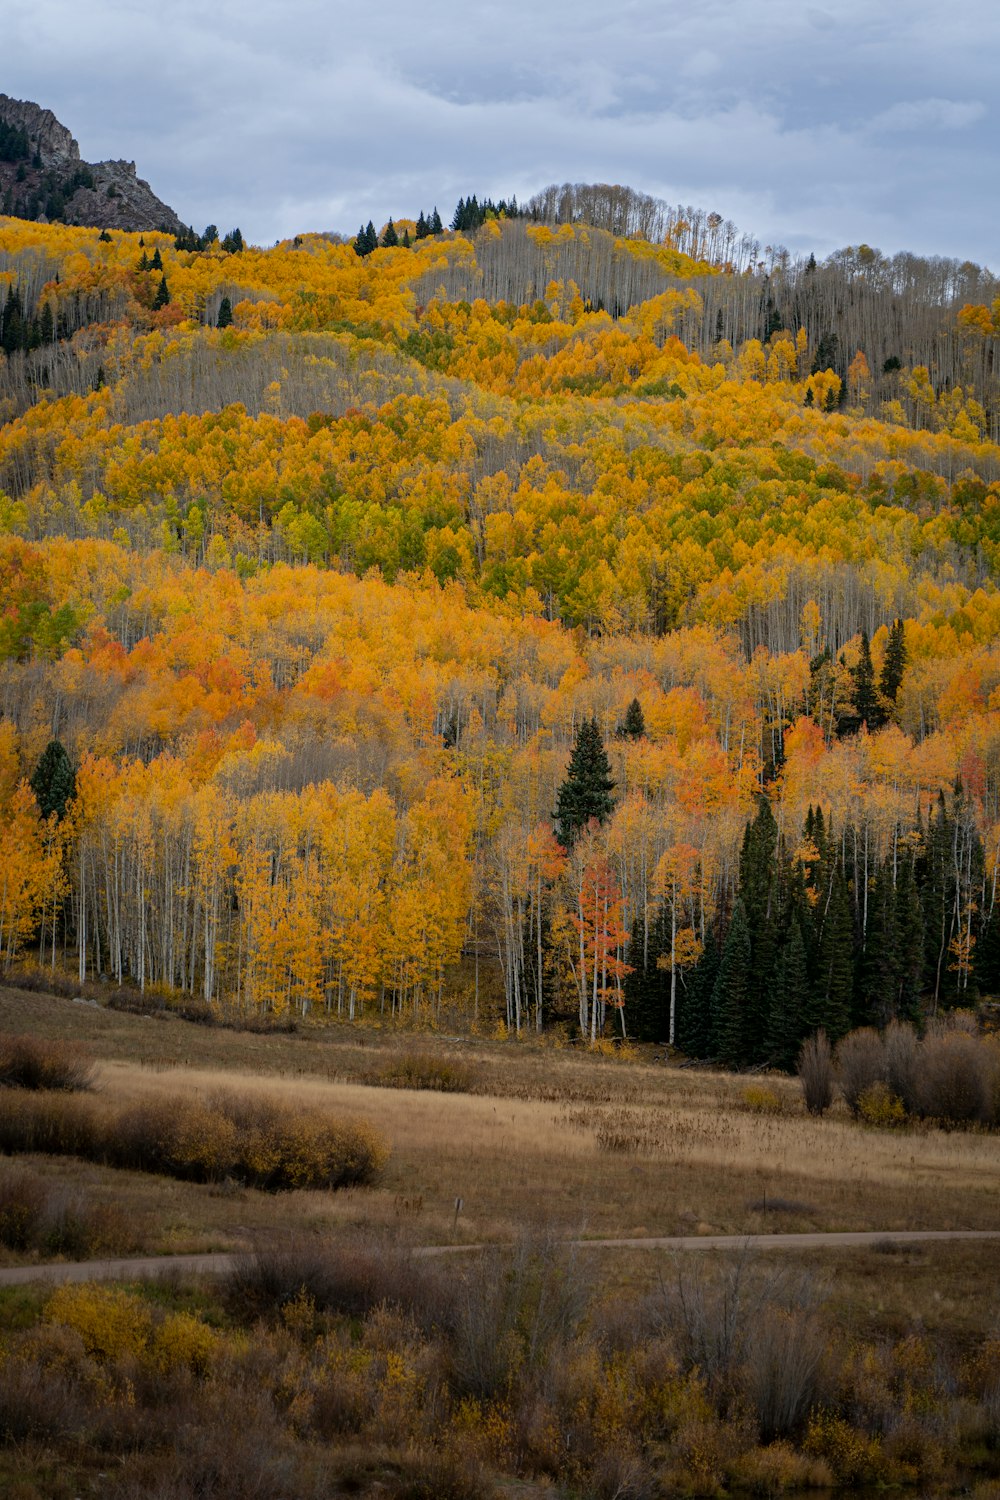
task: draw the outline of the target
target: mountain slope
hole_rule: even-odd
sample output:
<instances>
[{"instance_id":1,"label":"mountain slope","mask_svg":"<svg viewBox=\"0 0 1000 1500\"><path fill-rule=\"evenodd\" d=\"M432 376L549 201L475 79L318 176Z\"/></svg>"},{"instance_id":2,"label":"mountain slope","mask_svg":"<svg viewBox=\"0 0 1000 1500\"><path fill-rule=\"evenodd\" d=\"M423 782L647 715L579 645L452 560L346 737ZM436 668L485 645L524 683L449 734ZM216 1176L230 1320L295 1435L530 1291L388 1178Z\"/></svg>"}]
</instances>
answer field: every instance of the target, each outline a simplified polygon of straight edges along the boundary
<instances>
[{"instance_id":1,"label":"mountain slope","mask_svg":"<svg viewBox=\"0 0 1000 1500\"><path fill-rule=\"evenodd\" d=\"M0 94L0 210L25 219L137 231L160 229L176 234L183 226L174 211L154 194L148 183L137 176L135 163L118 159L89 164L81 159L78 143L50 110Z\"/></svg>"}]
</instances>

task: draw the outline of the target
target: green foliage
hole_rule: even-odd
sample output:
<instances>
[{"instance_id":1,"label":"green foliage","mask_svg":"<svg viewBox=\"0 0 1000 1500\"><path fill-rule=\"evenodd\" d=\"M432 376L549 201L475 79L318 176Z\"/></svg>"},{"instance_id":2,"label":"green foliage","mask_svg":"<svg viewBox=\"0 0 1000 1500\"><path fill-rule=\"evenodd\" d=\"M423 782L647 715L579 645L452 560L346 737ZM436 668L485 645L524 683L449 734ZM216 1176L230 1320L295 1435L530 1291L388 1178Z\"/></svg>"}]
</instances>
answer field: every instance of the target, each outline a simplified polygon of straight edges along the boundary
<instances>
[{"instance_id":1,"label":"green foliage","mask_svg":"<svg viewBox=\"0 0 1000 1500\"><path fill-rule=\"evenodd\" d=\"M64 746L55 738L48 743L30 779L30 785L43 817L47 818L54 815L59 821L65 816L68 805L76 795L76 781L75 772Z\"/></svg>"},{"instance_id":2,"label":"green foliage","mask_svg":"<svg viewBox=\"0 0 1000 1500\"><path fill-rule=\"evenodd\" d=\"M565 778L559 789L556 810L557 835L564 847L570 848L592 818L600 824L610 816L614 807L613 793L615 784L596 718L583 721L580 726Z\"/></svg>"}]
</instances>

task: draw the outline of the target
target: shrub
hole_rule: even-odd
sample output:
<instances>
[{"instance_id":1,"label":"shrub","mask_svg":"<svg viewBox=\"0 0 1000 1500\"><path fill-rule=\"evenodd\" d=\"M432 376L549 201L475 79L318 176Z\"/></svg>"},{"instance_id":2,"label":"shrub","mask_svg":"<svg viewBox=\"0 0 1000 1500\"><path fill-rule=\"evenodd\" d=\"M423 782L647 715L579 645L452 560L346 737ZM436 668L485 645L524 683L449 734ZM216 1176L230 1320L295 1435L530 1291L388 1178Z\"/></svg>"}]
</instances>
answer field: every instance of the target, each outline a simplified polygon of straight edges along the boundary
<instances>
[{"instance_id":1,"label":"shrub","mask_svg":"<svg viewBox=\"0 0 1000 1500\"><path fill-rule=\"evenodd\" d=\"M409 1053L390 1062L367 1076L365 1081L378 1086L449 1092L468 1092L473 1082L473 1073L465 1063L424 1053Z\"/></svg>"},{"instance_id":2,"label":"shrub","mask_svg":"<svg viewBox=\"0 0 1000 1500\"><path fill-rule=\"evenodd\" d=\"M850 1033L841 1040L836 1049L836 1069L841 1093L853 1115L858 1116L861 1097L875 1084L885 1079L885 1046L877 1031L866 1027Z\"/></svg>"},{"instance_id":3,"label":"shrub","mask_svg":"<svg viewBox=\"0 0 1000 1500\"><path fill-rule=\"evenodd\" d=\"M825 1033L822 1029L802 1043L797 1066L806 1106L809 1113L821 1116L829 1108L833 1098L833 1067L831 1049Z\"/></svg>"},{"instance_id":4,"label":"shrub","mask_svg":"<svg viewBox=\"0 0 1000 1500\"><path fill-rule=\"evenodd\" d=\"M757 1416L761 1437L766 1441L787 1437L797 1432L821 1396L825 1382L823 1378L827 1347L826 1335L818 1316L818 1304L809 1283L800 1283L793 1298L783 1306L768 1302L750 1328L743 1358L741 1384Z\"/></svg>"},{"instance_id":5,"label":"shrub","mask_svg":"<svg viewBox=\"0 0 1000 1500\"><path fill-rule=\"evenodd\" d=\"M885 1081L879 1080L864 1088L857 1102L856 1115L866 1124L876 1127L886 1128L904 1124L907 1117L902 1101L892 1093Z\"/></svg>"},{"instance_id":6,"label":"shrub","mask_svg":"<svg viewBox=\"0 0 1000 1500\"><path fill-rule=\"evenodd\" d=\"M78 1045L0 1032L0 1086L33 1090L53 1090L78 1091L92 1088L94 1075L94 1063L87 1051Z\"/></svg>"},{"instance_id":7,"label":"shrub","mask_svg":"<svg viewBox=\"0 0 1000 1500\"><path fill-rule=\"evenodd\" d=\"M920 1068L920 1045L913 1028L909 1024L893 1021L884 1032L885 1080L891 1093L900 1099L906 1112L911 1115L917 1111L917 1098Z\"/></svg>"},{"instance_id":8,"label":"shrub","mask_svg":"<svg viewBox=\"0 0 1000 1500\"><path fill-rule=\"evenodd\" d=\"M61 1285L50 1297L45 1308L45 1317L51 1323L72 1329L79 1335L88 1353L101 1360L115 1360L127 1355L139 1355L144 1352L149 1340L152 1319L149 1307L141 1298L121 1288L102 1286L91 1283Z\"/></svg>"},{"instance_id":9,"label":"shrub","mask_svg":"<svg viewBox=\"0 0 1000 1500\"><path fill-rule=\"evenodd\" d=\"M991 1061L985 1046L973 1037L956 1031L926 1036L920 1048L920 1069L916 1090L918 1110L923 1116L958 1123L987 1122L992 1118L993 1096Z\"/></svg>"},{"instance_id":10,"label":"shrub","mask_svg":"<svg viewBox=\"0 0 1000 1500\"><path fill-rule=\"evenodd\" d=\"M0 1149L10 1152L29 1151L78 1156L115 1166L203 1181L231 1179L271 1191L296 1188L330 1189L373 1182L388 1157L384 1140L366 1122L332 1119L322 1112L291 1108L273 1101L220 1094L209 1101L159 1100L117 1111L96 1101L48 1094L17 1095L13 1091L0 1093Z\"/></svg>"},{"instance_id":11,"label":"shrub","mask_svg":"<svg viewBox=\"0 0 1000 1500\"><path fill-rule=\"evenodd\" d=\"M784 1102L781 1096L771 1087L757 1084L748 1086L743 1090L742 1101L744 1108L753 1113L768 1115L781 1115L784 1111Z\"/></svg>"}]
</instances>

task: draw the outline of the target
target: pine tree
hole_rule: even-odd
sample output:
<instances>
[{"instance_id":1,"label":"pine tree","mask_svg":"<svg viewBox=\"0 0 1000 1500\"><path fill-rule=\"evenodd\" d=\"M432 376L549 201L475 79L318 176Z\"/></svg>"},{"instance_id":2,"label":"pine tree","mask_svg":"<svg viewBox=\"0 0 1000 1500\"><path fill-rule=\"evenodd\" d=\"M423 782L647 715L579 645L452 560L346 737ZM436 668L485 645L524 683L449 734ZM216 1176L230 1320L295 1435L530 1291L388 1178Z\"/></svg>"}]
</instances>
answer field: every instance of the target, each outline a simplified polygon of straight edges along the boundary
<instances>
[{"instance_id":1,"label":"pine tree","mask_svg":"<svg viewBox=\"0 0 1000 1500\"><path fill-rule=\"evenodd\" d=\"M898 618L890 628L887 642L885 655L879 681L879 689L884 699L895 705L908 659L903 622Z\"/></svg>"},{"instance_id":2,"label":"pine tree","mask_svg":"<svg viewBox=\"0 0 1000 1500\"><path fill-rule=\"evenodd\" d=\"M696 965L683 977L679 994L676 1024L676 1038L679 1049L690 1057L707 1058L712 1055L713 1041L713 1022L712 999L720 965L720 953L714 927L707 933L702 953Z\"/></svg>"},{"instance_id":3,"label":"pine tree","mask_svg":"<svg viewBox=\"0 0 1000 1500\"><path fill-rule=\"evenodd\" d=\"M398 246L399 242L397 233L392 218L390 218L385 229L381 242L382 248L394 248Z\"/></svg>"},{"instance_id":4,"label":"pine tree","mask_svg":"<svg viewBox=\"0 0 1000 1500\"><path fill-rule=\"evenodd\" d=\"M405 227L403 237L400 243L403 249L407 249L411 248L411 240L408 227Z\"/></svg>"},{"instance_id":5,"label":"pine tree","mask_svg":"<svg viewBox=\"0 0 1000 1500\"><path fill-rule=\"evenodd\" d=\"M436 205L431 216L429 232L432 235L438 235L443 233L443 225Z\"/></svg>"},{"instance_id":6,"label":"pine tree","mask_svg":"<svg viewBox=\"0 0 1000 1500\"><path fill-rule=\"evenodd\" d=\"M713 1019L713 1049L725 1066L736 1069L745 1063L744 1032L751 971L751 944L743 901L737 901L721 955L719 970L713 990L711 1004Z\"/></svg>"},{"instance_id":7,"label":"pine tree","mask_svg":"<svg viewBox=\"0 0 1000 1500\"><path fill-rule=\"evenodd\" d=\"M859 723L865 723L871 732L883 726L884 718L877 696L868 635L862 630L858 664L852 669L854 708Z\"/></svg>"},{"instance_id":8,"label":"pine tree","mask_svg":"<svg viewBox=\"0 0 1000 1500\"><path fill-rule=\"evenodd\" d=\"M163 273L163 264L160 252L159 247L156 247L152 258L149 264L149 269Z\"/></svg>"},{"instance_id":9,"label":"pine tree","mask_svg":"<svg viewBox=\"0 0 1000 1500\"><path fill-rule=\"evenodd\" d=\"M431 232L427 221L421 209L416 225L415 237L419 241L427 237Z\"/></svg>"},{"instance_id":10,"label":"pine tree","mask_svg":"<svg viewBox=\"0 0 1000 1500\"><path fill-rule=\"evenodd\" d=\"M43 817L47 818L54 815L60 820L64 817L69 803L75 798L76 788L75 773L66 751L61 742L53 738L47 745L29 782Z\"/></svg>"},{"instance_id":11,"label":"pine tree","mask_svg":"<svg viewBox=\"0 0 1000 1500\"><path fill-rule=\"evenodd\" d=\"M233 320L233 316L231 300L228 296L224 296L221 300L217 317L217 328L222 329L231 326Z\"/></svg>"},{"instance_id":12,"label":"pine tree","mask_svg":"<svg viewBox=\"0 0 1000 1500\"><path fill-rule=\"evenodd\" d=\"M829 901L820 931L814 984L807 1033L823 1028L833 1044L851 1028L854 981L854 931L846 885L842 872L838 869L835 874Z\"/></svg>"},{"instance_id":13,"label":"pine tree","mask_svg":"<svg viewBox=\"0 0 1000 1500\"><path fill-rule=\"evenodd\" d=\"M153 300L153 309L158 310L168 305L170 298L168 286L165 275L161 279Z\"/></svg>"},{"instance_id":14,"label":"pine tree","mask_svg":"<svg viewBox=\"0 0 1000 1500\"><path fill-rule=\"evenodd\" d=\"M646 732L644 717L638 698L633 698L628 707L623 721L616 732L618 738L639 739L644 737Z\"/></svg>"},{"instance_id":15,"label":"pine tree","mask_svg":"<svg viewBox=\"0 0 1000 1500\"><path fill-rule=\"evenodd\" d=\"M581 723L564 782L559 788L556 811L557 836L565 848L571 848L577 837L591 819L603 822L612 812L614 805L612 794L615 785L610 773L610 767L596 718Z\"/></svg>"},{"instance_id":16,"label":"pine tree","mask_svg":"<svg viewBox=\"0 0 1000 1500\"><path fill-rule=\"evenodd\" d=\"M810 988L806 948L799 923L795 918L781 948L775 968L774 996L770 1009L766 1050L768 1059L776 1066L789 1072L793 1071L805 1030L805 1019L809 1011Z\"/></svg>"}]
</instances>

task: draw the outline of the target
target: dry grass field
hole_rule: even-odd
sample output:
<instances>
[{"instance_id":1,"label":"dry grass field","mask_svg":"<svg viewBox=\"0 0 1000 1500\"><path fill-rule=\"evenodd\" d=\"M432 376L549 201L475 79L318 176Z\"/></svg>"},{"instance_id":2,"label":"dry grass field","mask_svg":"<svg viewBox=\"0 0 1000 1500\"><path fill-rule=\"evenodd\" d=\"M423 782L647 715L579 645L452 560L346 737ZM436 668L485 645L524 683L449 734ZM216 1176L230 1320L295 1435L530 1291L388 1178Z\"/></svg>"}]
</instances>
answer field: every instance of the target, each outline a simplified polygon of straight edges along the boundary
<instances>
[{"instance_id":1,"label":"dry grass field","mask_svg":"<svg viewBox=\"0 0 1000 1500\"><path fill-rule=\"evenodd\" d=\"M887 1484L925 1495L968 1493L989 1500L1000 1494L1000 1240L770 1251L748 1257L739 1352L712 1375L697 1342L720 1313L742 1256L586 1247L587 1238L850 1230L993 1229L1000 1225L1000 1135L978 1130L864 1127L840 1103L822 1120L807 1115L795 1080L744 1078L558 1046L331 1027L264 1036L115 1011L12 988L0 989L0 1031L84 1045L94 1063L93 1099L115 1110L169 1101L210 1103L221 1091L367 1122L388 1142L389 1162L373 1186L271 1193L225 1181L186 1181L59 1156L32 1155L0 1163L0 1175L27 1171L55 1200L85 1202L129 1229L129 1245L100 1253L176 1253L256 1247L265 1287L267 1262L329 1256L363 1300L356 1311L323 1307L296 1279L259 1310L214 1281L177 1277L127 1290L0 1289L0 1335L13 1352L0 1375L11 1411L0 1476L24 1500L102 1492L109 1463L118 1465L114 1500L205 1495L238 1500L266 1479L276 1497L361 1494L403 1500L590 1495L624 1497L842 1493ZM539 1286L577 1308L535 1368L521 1346L545 1303ZM548 1245L539 1262L475 1255L407 1262L409 1245ZM128 1394L88 1405L84 1377L62 1378L67 1349L80 1361L88 1337L89 1377ZM223 1438L252 1388L259 1436L245 1452ZM507 1373L470 1375L463 1349L487 1363L513 1338ZM162 1412L186 1411L184 1437L163 1445ZM37 1246L0 1252L0 1265L50 1258ZM387 1293L417 1297L407 1317L378 1300ZM178 1339L196 1374L162 1351ZM785 1417L765 1416L786 1395L793 1403ZM505 1275L524 1303L507 1308ZM553 1241L583 1239L575 1252ZM672 1332L655 1321L668 1308ZM418 1310L425 1294L439 1313Z\"/></svg>"},{"instance_id":2,"label":"dry grass field","mask_svg":"<svg viewBox=\"0 0 1000 1500\"><path fill-rule=\"evenodd\" d=\"M781 1111L755 1112L744 1097L755 1080L637 1060L596 1057L573 1049L332 1027L268 1037L194 1025L173 1018L133 1016L9 988L0 992L0 1029L85 1042L97 1060L97 1089L116 1103L173 1095L209 1097L222 1087L312 1105L369 1121L388 1138L392 1156L378 1186L334 1194L301 1192L280 1199L249 1189L162 1181L74 1162L34 1159L37 1169L126 1199L152 1249L170 1251L231 1247L250 1233L346 1223L389 1226L425 1243L511 1240L525 1224L544 1224L584 1237L817 1230L994 1228L1000 1224L1000 1135L919 1128L880 1130L861 1127L839 1106L822 1121L805 1114L794 1079L767 1079ZM422 1071L444 1078L451 1089L386 1087L382 1082Z\"/></svg>"}]
</instances>

